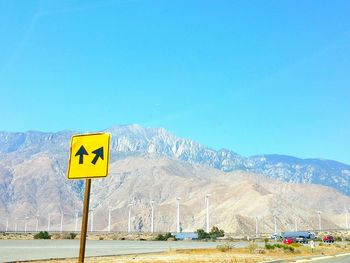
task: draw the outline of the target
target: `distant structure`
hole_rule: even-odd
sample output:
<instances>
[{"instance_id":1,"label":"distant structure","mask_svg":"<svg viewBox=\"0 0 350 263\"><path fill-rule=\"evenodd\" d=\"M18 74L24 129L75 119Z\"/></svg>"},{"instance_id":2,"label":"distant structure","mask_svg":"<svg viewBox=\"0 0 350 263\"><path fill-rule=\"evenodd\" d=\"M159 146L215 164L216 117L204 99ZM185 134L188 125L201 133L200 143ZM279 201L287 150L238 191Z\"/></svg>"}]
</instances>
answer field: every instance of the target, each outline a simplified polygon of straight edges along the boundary
<instances>
[{"instance_id":1,"label":"distant structure","mask_svg":"<svg viewBox=\"0 0 350 263\"><path fill-rule=\"evenodd\" d=\"M90 232L92 233L94 230L94 211L92 208L90 211Z\"/></svg>"},{"instance_id":2,"label":"distant structure","mask_svg":"<svg viewBox=\"0 0 350 263\"><path fill-rule=\"evenodd\" d=\"M51 216L50 212L48 215L48 221L47 232L50 232Z\"/></svg>"},{"instance_id":3,"label":"distant structure","mask_svg":"<svg viewBox=\"0 0 350 263\"><path fill-rule=\"evenodd\" d=\"M63 211L61 211L61 216L60 227L60 231L62 234L63 230L63 219L64 215Z\"/></svg>"},{"instance_id":4,"label":"distant structure","mask_svg":"<svg viewBox=\"0 0 350 263\"><path fill-rule=\"evenodd\" d=\"M129 203L128 205L129 209L128 218L128 233L131 233L131 209L133 205L133 203Z\"/></svg>"},{"instance_id":5,"label":"distant structure","mask_svg":"<svg viewBox=\"0 0 350 263\"><path fill-rule=\"evenodd\" d=\"M36 223L35 232L38 232L39 224L39 214L36 214Z\"/></svg>"},{"instance_id":6,"label":"distant structure","mask_svg":"<svg viewBox=\"0 0 350 263\"><path fill-rule=\"evenodd\" d=\"M316 212L318 213L319 227L319 231L322 231L321 215L321 211Z\"/></svg>"},{"instance_id":7,"label":"distant structure","mask_svg":"<svg viewBox=\"0 0 350 263\"><path fill-rule=\"evenodd\" d=\"M298 231L298 217L295 215L294 219L295 223L295 231Z\"/></svg>"},{"instance_id":8,"label":"distant structure","mask_svg":"<svg viewBox=\"0 0 350 263\"><path fill-rule=\"evenodd\" d=\"M111 230L111 214L112 208L110 205L108 208L108 231L110 234Z\"/></svg>"},{"instance_id":9,"label":"distant structure","mask_svg":"<svg viewBox=\"0 0 350 263\"><path fill-rule=\"evenodd\" d=\"M151 209L151 233L154 233L154 205L155 201L153 200L150 201Z\"/></svg>"},{"instance_id":10,"label":"distant structure","mask_svg":"<svg viewBox=\"0 0 350 263\"><path fill-rule=\"evenodd\" d=\"M206 214L206 231L208 234L210 230L209 221L209 198L210 194L206 194L205 198Z\"/></svg>"},{"instance_id":11,"label":"distant structure","mask_svg":"<svg viewBox=\"0 0 350 263\"><path fill-rule=\"evenodd\" d=\"M345 212L344 210L345 216L345 226L347 230L349 229L348 218L348 211L345 207Z\"/></svg>"},{"instance_id":12,"label":"distant structure","mask_svg":"<svg viewBox=\"0 0 350 263\"><path fill-rule=\"evenodd\" d=\"M75 210L75 226L74 231L77 232L78 224L78 210Z\"/></svg>"},{"instance_id":13,"label":"distant structure","mask_svg":"<svg viewBox=\"0 0 350 263\"><path fill-rule=\"evenodd\" d=\"M181 232L180 223L180 202L181 198L179 197L176 198L177 204L177 233L180 233Z\"/></svg>"}]
</instances>

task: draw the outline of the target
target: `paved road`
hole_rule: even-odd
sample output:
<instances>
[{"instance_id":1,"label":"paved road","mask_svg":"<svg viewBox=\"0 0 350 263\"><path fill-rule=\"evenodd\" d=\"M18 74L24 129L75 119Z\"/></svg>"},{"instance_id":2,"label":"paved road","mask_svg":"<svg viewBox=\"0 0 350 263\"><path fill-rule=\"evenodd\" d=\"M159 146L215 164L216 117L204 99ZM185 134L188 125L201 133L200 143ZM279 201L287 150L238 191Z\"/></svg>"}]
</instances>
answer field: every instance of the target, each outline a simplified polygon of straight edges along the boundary
<instances>
[{"instance_id":1,"label":"paved road","mask_svg":"<svg viewBox=\"0 0 350 263\"><path fill-rule=\"evenodd\" d=\"M341 256L337 257L334 257L326 259L322 259L313 261L310 262L315 263L349 263L350 261L350 256Z\"/></svg>"},{"instance_id":2,"label":"paved road","mask_svg":"<svg viewBox=\"0 0 350 263\"><path fill-rule=\"evenodd\" d=\"M16 261L25 260L43 259L58 258L77 257L79 253L79 240L0 240L0 262ZM166 251L170 249L212 248L215 248L218 243L214 242L202 242L180 241L173 242L159 241L107 241L87 241L86 256L120 255L125 254L130 254L156 252ZM231 244L237 247L242 247L247 245L247 242L238 242Z\"/></svg>"}]
</instances>

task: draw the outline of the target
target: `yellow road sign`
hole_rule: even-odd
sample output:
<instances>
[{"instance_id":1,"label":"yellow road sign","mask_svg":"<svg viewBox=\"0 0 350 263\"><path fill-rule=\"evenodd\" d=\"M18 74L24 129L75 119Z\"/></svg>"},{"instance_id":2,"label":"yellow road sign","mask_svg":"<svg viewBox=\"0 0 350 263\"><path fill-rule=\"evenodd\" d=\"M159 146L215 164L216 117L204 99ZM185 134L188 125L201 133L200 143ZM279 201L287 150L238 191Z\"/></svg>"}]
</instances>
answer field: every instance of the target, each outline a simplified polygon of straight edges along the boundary
<instances>
[{"instance_id":1,"label":"yellow road sign","mask_svg":"<svg viewBox=\"0 0 350 263\"><path fill-rule=\"evenodd\" d=\"M71 140L70 156L67 175L68 179L78 179L91 178L106 177L108 174L109 159L109 155L110 133L94 133L92 134L88 134L74 135Z\"/></svg>"}]
</instances>

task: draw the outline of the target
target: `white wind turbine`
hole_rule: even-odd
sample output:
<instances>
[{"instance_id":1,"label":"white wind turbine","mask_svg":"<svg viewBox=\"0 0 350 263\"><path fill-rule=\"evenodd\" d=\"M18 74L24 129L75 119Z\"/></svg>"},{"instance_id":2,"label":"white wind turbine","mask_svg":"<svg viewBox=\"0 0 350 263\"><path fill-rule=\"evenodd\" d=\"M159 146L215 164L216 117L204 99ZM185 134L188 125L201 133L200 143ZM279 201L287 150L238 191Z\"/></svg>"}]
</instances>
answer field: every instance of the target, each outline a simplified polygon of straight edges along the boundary
<instances>
[{"instance_id":1,"label":"white wind turbine","mask_svg":"<svg viewBox=\"0 0 350 263\"><path fill-rule=\"evenodd\" d=\"M133 202L130 202L128 205L129 209L128 218L128 233L131 233L131 209L133 205Z\"/></svg>"},{"instance_id":2,"label":"white wind turbine","mask_svg":"<svg viewBox=\"0 0 350 263\"><path fill-rule=\"evenodd\" d=\"M209 221L209 198L210 194L206 194L205 198L206 214L206 231L208 234L210 230Z\"/></svg>"},{"instance_id":3,"label":"white wind turbine","mask_svg":"<svg viewBox=\"0 0 350 263\"><path fill-rule=\"evenodd\" d=\"M176 198L177 206L177 233L180 233L181 229L180 228L180 202L181 198L179 197Z\"/></svg>"},{"instance_id":4,"label":"white wind turbine","mask_svg":"<svg viewBox=\"0 0 350 263\"><path fill-rule=\"evenodd\" d=\"M151 233L154 233L154 205L155 201L153 200L150 201L151 209Z\"/></svg>"}]
</instances>

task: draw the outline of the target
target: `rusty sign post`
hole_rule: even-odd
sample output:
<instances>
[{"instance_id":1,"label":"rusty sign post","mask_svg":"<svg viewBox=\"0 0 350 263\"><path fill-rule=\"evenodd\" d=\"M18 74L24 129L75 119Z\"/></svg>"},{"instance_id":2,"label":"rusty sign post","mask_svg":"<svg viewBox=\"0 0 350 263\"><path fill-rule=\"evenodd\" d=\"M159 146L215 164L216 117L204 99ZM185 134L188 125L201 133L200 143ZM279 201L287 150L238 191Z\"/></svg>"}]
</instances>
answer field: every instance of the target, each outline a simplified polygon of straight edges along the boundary
<instances>
[{"instance_id":1,"label":"rusty sign post","mask_svg":"<svg viewBox=\"0 0 350 263\"><path fill-rule=\"evenodd\" d=\"M99 178L108 176L109 160L109 155L110 133L94 133L92 134L87 134L75 135L72 137L70 151L70 156L67 175L68 179L85 179L85 187L84 198L83 215L81 229L79 259L79 263L83 263L85 258L85 253L88 219L91 184L91 178Z\"/></svg>"}]
</instances>

